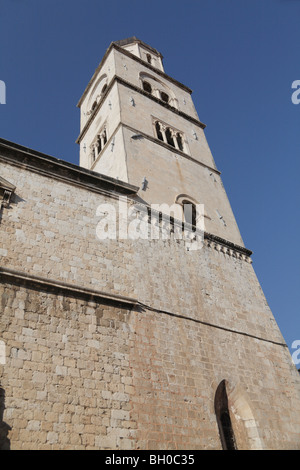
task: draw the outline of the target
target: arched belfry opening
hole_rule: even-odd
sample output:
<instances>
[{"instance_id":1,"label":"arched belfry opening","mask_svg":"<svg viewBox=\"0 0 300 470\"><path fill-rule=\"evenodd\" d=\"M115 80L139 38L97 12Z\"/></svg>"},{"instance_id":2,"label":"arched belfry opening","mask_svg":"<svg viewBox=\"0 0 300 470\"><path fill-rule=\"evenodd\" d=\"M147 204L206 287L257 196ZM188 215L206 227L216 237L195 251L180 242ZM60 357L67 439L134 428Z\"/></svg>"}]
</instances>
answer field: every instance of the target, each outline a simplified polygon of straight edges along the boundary
<instances>
[{"instance_id":1,"label":"arched belfry opening","mask_svg":"<svg viewBox=\"0 0 300 470\"><path fill-rule=\"evenodd\" d=\"M228 404L228 398L226 388L226 381L222 380L217 389L215 396L215 400L214 404L220 438L223 450L237 450L236 441L230 415Z\"/></svg>"}]
</instances>

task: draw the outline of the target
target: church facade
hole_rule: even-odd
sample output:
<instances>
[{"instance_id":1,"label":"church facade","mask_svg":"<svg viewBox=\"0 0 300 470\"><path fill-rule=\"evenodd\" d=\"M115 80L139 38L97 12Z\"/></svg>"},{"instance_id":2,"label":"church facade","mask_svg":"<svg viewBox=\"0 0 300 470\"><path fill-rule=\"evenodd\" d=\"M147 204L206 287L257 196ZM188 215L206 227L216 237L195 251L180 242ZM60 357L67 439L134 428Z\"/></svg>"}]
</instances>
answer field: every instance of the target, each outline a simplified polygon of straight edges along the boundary
<instances>
[{"instance_id":1,"label":"church facade","mask_svg":"<svg viewBox=\"0 0 300 470\"><path fill-rule=\"evenodd\" d=\"M127 450L300 449L300 384L299 375L260 286L253 268L250 250L245 246L204 133L205 125L200 121L191 97L191 90L165 73L161 53L134 37L110 45L78 103L80 110L80 166L74 165L0 138L0 306L0 449L114 449Z\"/></svg>"}]
</instances>

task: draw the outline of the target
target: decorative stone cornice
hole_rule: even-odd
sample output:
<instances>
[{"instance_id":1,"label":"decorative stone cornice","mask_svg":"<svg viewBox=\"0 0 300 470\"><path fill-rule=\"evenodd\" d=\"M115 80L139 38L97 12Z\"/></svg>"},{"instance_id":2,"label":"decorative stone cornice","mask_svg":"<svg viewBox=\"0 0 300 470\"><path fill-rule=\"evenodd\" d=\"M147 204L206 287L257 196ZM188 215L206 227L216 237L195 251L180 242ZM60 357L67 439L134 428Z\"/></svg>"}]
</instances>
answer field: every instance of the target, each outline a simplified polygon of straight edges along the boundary
<instances>
[{"instance_id":1,"label":"decorative stone cornice","mask_svg":"<svg viewBox=\"0 0 300 470\"><path fill-rule=\"evenodd\" d=\"M221 172L215 168L211 167L212 166L207 165L199 160L197 160L186 153L174 147L172 147L168 144L156 138L145 133L126 124L119 124L121 125L134 133L134 134L138 134L143 137L152 142L165 148L171 152L172 154L176 154L182 156L182 157L191 161L210 170L218 175L221 175Z\"/></svg>"},{"instance_id":2,"label":"decorative stone cornice","mask_svg":"<svg viewBox=\"0 0 300 470\"><path fill-rule=\"evenodd\" d=\"M206 125L199 120L177 109L166 102L135 85L129 82L118 76L113 77L120 83L132 89L132 90L144 95L156 102L165 107L176 114L177 114L203 129L205 129Z\"/></svg>"},{"instance_id":3,"label":"decorative stone cornice","mask_svg":"<svg viewBox=\"0 0 300 470\"><path fill-rule=\"evenodd\" d=\"M105 175L100 174L45 154L2 139L0 139L0 161L8 163L47 177L49 177L95 192L103 194L107 193L114 194L132 195L138 193L139 187L130 184ZM4 189L12 192L15 188L11 184L11 187L5 187Z\"/></svg>"},{"instance_id":4,"label":"decorative stone cornice","mask_svg":"<svg viewBox=\"0 0 300 470\"><path fill-rule=\"evenodd\" d=\"M197 237L203 238L204 244L207 248L213 249L220 253L227 255L232 258L245 261L252 265L252 258L251 260L252 251L244 247L217 236L205 231L201 231L199 228L181 220L177 219L169 214L157 211L150 205L137 201L134 199L129 199L129 204L134 205L137 211L148 217L148 224L150 224L149 217L152 222L156 220L157 225L161 219L166 222L166 230L172 233L183 231L189 232ZM186 241L191 239L185 237ZM181 241L180 236L177 241Z\"/></svg>"},{"instance_id":5,"label":"decorative stone cornice","mask_svg":"<svg viewBox=\"0 0 300 470\"><path fill-rule=\"evenodd\" d=\"M251 254L252 256L252 251L244 247L235 244L229 241L222 238L206 232L204 234L205 246L215 249L218 252L222 253L234 258L243 260L251 264L252 263Z\"/></svg>"},{"instance_id":6,"label":"decorative stone cornice","mask_svg":"<svg viewBox=\"0 0 300 470\"><path fill-rule=\"evenodd\" d=\"M121 40L115 41L113 41L113 44L122 47L129 44L137 43L139 44L150 51L151 52L157 55L162 59L163 57L161 53L158 50L147 44L143 41L134 36L132 37Z\"/></svg>"},{"instance_id":7,"label":"decorative stone cornice","mask_svg":"<svg viewBox=\"0 0 300 470\"><path fill-rule=\"evenodd\" d=\"M67 183L95 192L108 195L111 197L116 197L121 194L129 197L133 204L136 204L135 196L140 188L120 181L77 166L29 149L0 138L0 160L29 170L46 176L61 180ZM204 238L205 246L212 248L219 252L234 258L244 260L251 263L251 258L252 252L246 248L235 244L217 236L204 231ZM1 207L7 207L11 197L16 187L0 176L0 203L2 198ZM149 209L149 205L138 203L145 208L145 211ZM178 225L183 223L180 221L175 221Z\"/></svg>"}]
</instances>

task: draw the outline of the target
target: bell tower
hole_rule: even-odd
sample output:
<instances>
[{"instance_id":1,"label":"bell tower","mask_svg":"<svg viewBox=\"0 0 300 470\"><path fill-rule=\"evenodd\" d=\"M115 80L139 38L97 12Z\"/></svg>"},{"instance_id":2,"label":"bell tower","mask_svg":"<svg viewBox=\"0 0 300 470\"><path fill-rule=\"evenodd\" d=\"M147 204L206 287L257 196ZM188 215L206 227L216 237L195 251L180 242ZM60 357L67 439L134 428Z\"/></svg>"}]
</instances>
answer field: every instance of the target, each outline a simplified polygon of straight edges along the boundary
<instances>
[{"instance_id":1,"label":"bell tower","mask_svg":"<svg viewBox=\"0 0 300 470\"><path fill-rule=\"evenodd\" d=\"M192 90L165 73L163 65L163 58L160 52L135 37L111 43L78 104L81 115L81 130L77 141L80 146L80 165L92 170L140 187L138 195L139 200L147 204L177 204L183 207L186 202L193 204L204 204L204 219L206 231L241 246L243 242L232 211L221 181L221 177L207 143L204 131L205 125L200 121L191 97Z\"/></svg>"},{"instance_id":2,"label":"bell tower","mask_svg":"<svg viewBox=\"0 0 300 470\"><path fill-rule=\"evenodd\" d=\"M134 37L111 44L90 81L80 101L81 125L79 138L81 167L0 138L0 347L0 448L50 450L176 451L197 450L300 450L300 381L298 372L266 300L251 261L251 251L244 246L224 188L204 134L205 127L194 108L190 89L165 73L161 53ZM204 206L205 228L197 245L197 204ZM176 217L165 217L173 204L177 208ZM180 458L168 463L188 463Z\"/></svg>"}]
</instances>

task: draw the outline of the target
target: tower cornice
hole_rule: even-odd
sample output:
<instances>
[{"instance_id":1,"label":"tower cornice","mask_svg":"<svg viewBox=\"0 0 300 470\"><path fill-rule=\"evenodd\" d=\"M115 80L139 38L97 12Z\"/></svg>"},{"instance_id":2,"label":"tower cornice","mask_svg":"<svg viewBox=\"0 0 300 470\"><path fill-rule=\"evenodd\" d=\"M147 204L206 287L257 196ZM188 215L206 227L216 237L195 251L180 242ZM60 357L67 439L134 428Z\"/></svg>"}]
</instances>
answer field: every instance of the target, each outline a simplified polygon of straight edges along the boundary
<instances>
[{"instance_id":1,"label":"tower cornice","mask_svg":"<svg viewBox=\"0 0 300 470\"><path fill-rule=\"evenodd\" d=\"M93 171L48 155L0 138L0 161L6 162L12 165L27 169L30 171L58 180L99 193L105 194L107 193L112 194L112 193L128 195L137 194L139 187Z\"/></svg>"},{"instance_id":2,"label":"tower cornice","mask_svg":"<svg viewBox=\"0 0 300 470\"><path fill-rule=\"evenodd\" d=\"M129 38L117 41L114 41L111 43L122 47L130 44L137 43L157 55L162 59L163 59L163 57L161 53L158 50L147 44L143 41L134 36Z\"/></svg>"},{"instance_id":3,"label":"tower cornice","mask_svg":"<svg viewBox=\"0 0 300 470\"><path fill-rule=\"evenodd\" d=\"M193 162L199 165L208 169L218 175L221 175L221 172L215 168L208 165L194 158L186 153L175 148L170 146L164 142L153 137L153 136L146 134L138 129L136 129L126 124L119 124L126 128L135 133L140 135L154 143L163 147L169 150L172 154L176 154Z\"/></svg>"}]
</instances>

